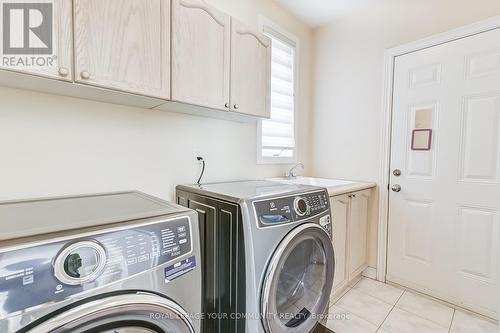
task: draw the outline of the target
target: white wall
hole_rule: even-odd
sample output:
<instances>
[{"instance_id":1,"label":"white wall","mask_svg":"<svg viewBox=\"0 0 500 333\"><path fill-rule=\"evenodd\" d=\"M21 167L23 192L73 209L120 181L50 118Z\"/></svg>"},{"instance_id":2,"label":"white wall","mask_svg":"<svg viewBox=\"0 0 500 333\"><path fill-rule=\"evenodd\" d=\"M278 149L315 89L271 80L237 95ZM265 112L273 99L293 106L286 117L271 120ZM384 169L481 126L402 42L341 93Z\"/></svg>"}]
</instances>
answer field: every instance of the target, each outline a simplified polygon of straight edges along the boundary
<instances>
[{"instance_id":1,"label":"white wall","mask_svg":"<svg viewBox=\"0 0 500 333\"><path fill-rule=\"evenodd\" d=\"M314 91L313 100L314 115L313 128L313 158L314 172L315 176L378 181L381 158L379 148L380 137L383 54L385 49L475 22L496 15L500 15L500 0L480 0L476 1L456 0L421 0L415 1L383 0L370 2L367 6L317 29L313 32L313 41L315 48L313 62ZM370 225L370 265L376 266L376 248L377 222L375 218Z\"/></svg>"},{"instance_id":2,"label":"white wall","mask_svg":"<svg viewBox=\"0 0 500 333\"><path fill-rule=\"evenodd\" d=\"M198 150L205 158L207 162L205 181L217 181L256 178L281 175L287 166L260 166L256 164L256 124L244 124L207 118L127 107L0 87L0 200L136 189L167 199L173 199L175 185L181 183L195 183L200 167L194 163L193 150ZM310 75L309 71L311 30L299 21L269 0L212 0L216 6L257 29L258 14L263 14L299 37L304 48L301 54L301 72L299 150L299 158L310 166L309 145Z\"/></svg>"}]
</instances>

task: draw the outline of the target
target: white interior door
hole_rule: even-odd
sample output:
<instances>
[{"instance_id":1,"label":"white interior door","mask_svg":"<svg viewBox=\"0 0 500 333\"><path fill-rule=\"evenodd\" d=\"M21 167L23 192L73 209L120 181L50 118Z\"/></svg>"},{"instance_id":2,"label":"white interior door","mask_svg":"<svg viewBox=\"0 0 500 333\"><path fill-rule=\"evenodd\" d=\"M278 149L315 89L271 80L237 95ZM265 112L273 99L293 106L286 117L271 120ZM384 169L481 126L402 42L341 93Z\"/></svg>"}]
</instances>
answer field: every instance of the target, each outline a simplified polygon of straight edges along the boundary
<instances>
[{"instance_id":1,"label":"white interior door","mask_svg":"<svg viewBox=\"0 0 500 333\"><path fill-rule=\"evenodd\" d=\"M390 191L387 279L492 317L498 318L497 287L499 281L498 270L500 199L500 29L494 30L398 57L395 62L391 164L391 187L401 185L400 192ZM396 169L401 170L401 176L394 173Z\"/></svg>"}]
</instances>

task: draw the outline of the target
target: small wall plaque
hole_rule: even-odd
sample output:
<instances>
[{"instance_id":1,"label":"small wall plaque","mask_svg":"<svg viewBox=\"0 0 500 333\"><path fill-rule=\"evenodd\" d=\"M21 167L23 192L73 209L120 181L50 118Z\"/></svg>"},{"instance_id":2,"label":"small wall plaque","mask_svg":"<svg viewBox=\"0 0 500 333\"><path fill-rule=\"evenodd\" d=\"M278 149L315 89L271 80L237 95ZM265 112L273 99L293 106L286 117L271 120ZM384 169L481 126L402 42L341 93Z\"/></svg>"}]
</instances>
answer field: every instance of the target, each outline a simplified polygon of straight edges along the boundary
<instances>
[{"instance_id":1,"label":"small wall plaque","mask_svg":"<svg viewBox=\"0 0 500 333\"><path fill-rule=\"evenodd\" d=\"M411 150L418 151L427 151L431 150L432 138L432 129L414 129L412 133L412 141Z\"/></svg>"}]
</instances>

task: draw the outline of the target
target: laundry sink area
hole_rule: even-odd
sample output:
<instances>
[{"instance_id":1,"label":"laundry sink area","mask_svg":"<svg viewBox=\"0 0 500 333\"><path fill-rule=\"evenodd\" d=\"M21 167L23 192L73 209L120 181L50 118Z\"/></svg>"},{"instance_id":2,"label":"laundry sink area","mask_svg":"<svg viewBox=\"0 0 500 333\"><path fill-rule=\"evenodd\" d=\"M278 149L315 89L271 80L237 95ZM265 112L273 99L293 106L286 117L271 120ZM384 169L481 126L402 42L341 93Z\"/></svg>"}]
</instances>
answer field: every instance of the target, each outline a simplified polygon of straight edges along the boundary
<instances>
[{"instance_id":1,"label":"laundry sink area","mask_svg":"<svg viewBox=\"0 0 500 333\"><path fill-rule=\"evenodd\" d=\"M326 188L328 191L330 196L361 190L374 187L377 184L369 182L363 182L351 180L333 179L319 178L302 176L292 177L294 178L283 177L271 178L267 180L290 184L294 184L307 185L321 187Z\"/></svg>"}]
</instances>

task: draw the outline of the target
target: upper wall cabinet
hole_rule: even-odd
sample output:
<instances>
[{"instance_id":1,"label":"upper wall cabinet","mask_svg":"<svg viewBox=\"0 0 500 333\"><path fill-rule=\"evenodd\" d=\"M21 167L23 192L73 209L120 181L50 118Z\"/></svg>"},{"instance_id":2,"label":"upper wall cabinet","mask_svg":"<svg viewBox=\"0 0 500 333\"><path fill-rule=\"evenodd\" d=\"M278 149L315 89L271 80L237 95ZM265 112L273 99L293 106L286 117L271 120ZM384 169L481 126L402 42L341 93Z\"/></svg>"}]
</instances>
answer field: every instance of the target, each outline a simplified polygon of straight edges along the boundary
<instances>
[{"instance_id":1,"label":"upper wall cabinet","mask_svg":"<svg viewBox=\"0 0 500 333\"><path fill-rule=\"evenodd\" d=\"M158 97L166 99L170 99L170 0L74 0L74 19L75 81L82 83L144 95Z\"/></svg>"},{"instance_id":2,"label":"upper wall cabinet","mask_svg":"<svg viewBox=\"0 0 500 333\"><path fill-rule=\"evenodd\" d=\"M172 0L172 100L216 109L229 110L230 34L230 16L217 10L201 0Z\"/></svg>"},{"instance_id":3,"label":"upper wall cabinet","mask_svg":"<svg viewBox=\"0 0 500 333\"><path fill-rule=\"evenodd\" d=\"M7 69L52 78L68 81L72 81L72 0L55 0L51 3L47 3L48 8L52 15L52 35L50 36L40 34L36 35L32 33L31 37L27 41L24 29L11 29L8 35L10 39L2 41L9 44L10 53L3 52L3 57L9 59L7 63L4 61L0 64L0 68ZM4 13L4 17L8 16L12 21L15 15L20 16L26 16L25 9L15 3L5 3L6 6L11 6L9 13ZM47 12L41 9L40 20L44 25L43 16ZM40 26L43 31L50 31L50 26ZM37 14L31 12L30 17L37 18Z\"/></svg>"},{"instance_id":4,"label":"upper wall cabinet","mask_svg":"<svg viewBox=\"0 0 500 333\"><path fill-rule=\"evenodd\" d=\"M271 39L258 32L251 29L232 18L231 41L232 45L231 60L231 108L235 111L246 114L269 118L270 114L271 50Z\"/></svg>"}]
</instances>

